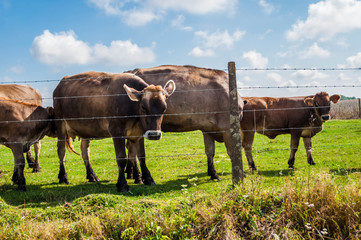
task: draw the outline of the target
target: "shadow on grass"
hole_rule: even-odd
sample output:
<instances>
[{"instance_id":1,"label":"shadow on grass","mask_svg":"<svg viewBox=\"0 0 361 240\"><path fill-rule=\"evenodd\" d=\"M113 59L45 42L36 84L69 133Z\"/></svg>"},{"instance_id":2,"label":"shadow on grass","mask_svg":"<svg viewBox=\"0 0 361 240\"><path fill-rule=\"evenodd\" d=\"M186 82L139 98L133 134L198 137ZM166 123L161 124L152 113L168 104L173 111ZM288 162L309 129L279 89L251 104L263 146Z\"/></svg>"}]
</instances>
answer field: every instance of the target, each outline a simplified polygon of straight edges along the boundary
<instances>
[{"instance_id":1,"label":"shadow on grass","mask_svg":"<svg viewBox=\"0 0 361 240\"><path fill-rule=\"evenodd\" d=\"M330 169L330 174L344 176L350 174L350 173L359 172L361 173L361 168L339 168L337 169Z\"/></svg>"},{"instance_id":2,"label":"shadow on grass","mask_svg":"<svg viewBox=\"0 0 361 240\"><path fill-rule=\"evenodd\" d=\"M21 207L32 208L38 207L43 208L51 207L68 202L72 202L76 199L92 194L106 194L130 197L149 196L156 194L161 194L174 191L182 191L184 185L190 186L189 179L197 179L195 184L200 185L213 182L206 173L196 173L198 174L180 175L175 179L158 184L149 186L141 184L133 184L134 180L128 179L127 181L130 187L130 192L124 193L119 193L117 190L114 182L106 181L101 181L93 183L86 182L74 185L71 182L69 185L59 184L55 182L46 184L27 185L27 192L19 192L16 185L6 184L0 186L0 197L9 205ZM231 174L229 173L224 173L223 176Z\"/></svg>"},{"instance_id":3,"label":"shadow on grass","mask_svg":"<svg viewBox=\"0 0 361 240\"><path fill-rule=\"evenodd\" d=\"M258 171L252 174L256 174L261 175L267 177L281 177L290 176L294 176L294 171L296 170L285 169L287 170L274 170L262 171Z\"/></svg>"}]
</instances>

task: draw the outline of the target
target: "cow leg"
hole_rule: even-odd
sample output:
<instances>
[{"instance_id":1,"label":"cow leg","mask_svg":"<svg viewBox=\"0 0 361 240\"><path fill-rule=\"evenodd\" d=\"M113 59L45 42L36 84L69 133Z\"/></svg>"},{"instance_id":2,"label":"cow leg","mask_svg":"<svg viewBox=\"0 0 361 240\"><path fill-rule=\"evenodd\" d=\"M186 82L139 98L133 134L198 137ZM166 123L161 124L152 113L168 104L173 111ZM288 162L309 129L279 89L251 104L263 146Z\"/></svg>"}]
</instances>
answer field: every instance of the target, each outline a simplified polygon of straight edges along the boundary
<instances>
[{"instance_id":1,"label":"cow leg","mask_svg":"<svg viewBox=\"0 0 361 240\"><path fill-rule=\"evenodd\" d=\"M11 148L14 158L14 172L12 178L13 183L18 185L18 189L21 191L26 191L26 183L24 175L25 160L23 152L23 149L21 144L15 144L9 147Z\"/></svg>"},{"instance_id":2,"label":"cow leg","mask_svg":"<svg viewBox=\"0 0 361 240\"><path fill-rule=\"evenodd\" d=\"M89 181L90 182L98 182L99 180L92 168L90 161L90 147L89 149L90 144L90 140L81 139L81 150L82 156L86 169L87 178Z\"/></svg>"},{"instance_id":3,"label":"cow leg","mask_svg":"<svg viewBox=\"0 0 361 240\"><path fill-rule=\"evenodd\" d=\"M136 146L136 150L137 154L141 169L142 175L142 180L145 185L155 185L155 183L151 175L151 174L146 165L146 160L144 142L144 138L141 138L135 146ZM138 171L139 173L139 168Z\"/></svg>"},{"instance_id":4,"label":"cow leg","mask_svg":"<svg viewBox=\"0 0 361 240\"><path fill-rule=\"evenodd\" d=\"M220 179L216 172L216 170L214 166L214 162L215 148L215 141L210 134L204 133L203 134L205 148L205 152L207 157L208 169L207 174L208 172L208 176L211 176L211 180L218 180Z\"/></svg>"},{"instance_id":5,"label":"cow leg","mask_svg":"<svg viewBox=\"0 0 361 240\"><path fill-rule=\"evenodd\" d=\"M132 179L136 180L133 182L137 184L141 184L143 183L142 179L138 166L137 161L137 157L139 145L139 141L135 141L127 140L128 157L126 171L127 175L127 179ZM144 147L144 142L143 145Z\"/></svg>"},{"instance_id":6,"label":"cow leg","mask_svg":"<svg viewBox=\"0 0 361 240\"><path fill-rule=\"evenodd\" d=\"M115 146L116 159L118 167L119 172L118 176L118 180L116 186L118 191L121 192L127 192L129 191L129 187L126 180L125 176L125 172L124 172L127 162L125 147L125 139L121 138L113 138L114 148Z\"/></svg>"},{"instance_id":7,"label":"cow leg","mask_svg":"<svg viewBox=\"0 0 361 240\"><path fill-rule=\"evenodd\" d=\"M254 138L255 132L252 130L244 130L241 132L242 138L242 146L245 152L246 157L248 162L249 168L253 171L257 170L257 168L255 166L254 159L253 161L252 149Z\"/></svg>"},{"instance_id":8,"label":"cow leg","mask_svg":"<svg viewBox=\"0 0 361 240\"><path fill-rule=\"evenodd\" d=\"M31 152L31 148L29 148L29 149L26 153L26 160L28 163L29 168L34 168L35 163L35 159L33 157Z\"/></svg>"},{"instance_id":9,"label":"cow leg","mask_svg":"<svg viewBox=\"0 0 361 240\"><path fill-rule=\"evenodd\" d=\"M59 173L58 175L59 183L62 183L69 184L68 177L67 179L67 174L65 168L64 163L66 151L66 133L65 124L61 122L57 122L56 125L56 126L58 133L57 152L59 160Z\"/></svg>"},{"instance_id":10,"label":"cow leg","mask_svg":"<svg viewBox=\"0 0 361 240\"><path fill-rule=\"evenodd\" d=\"M310 165L315 165L315 162L313 161L312 152L313 151L312 148L312 140L313 139L304 137L303 140L305 149L306 149L307 156L307 160Z\"/></svg>"},{"instance_id":11,"label":"cow leg","mask_svg":"<svg viewBox=\"0 0 361 240\"><path fill-rule=\"evenodd\" d=\"M40 172L41 168L40 169L39 158L40 153L41 145L40 141L39 141L37 142L32 146L34 146L35 158L33 166L33 173Z\"/></svg>"},{"instance_id":12,"label":"cow leg","mask_svg":"<svg viewBox=\"0 0 361 240\"><path fill-rule=\"evenodd\" d=\"M291 148L289 160L288 161L289 169L294 169L295 155L298 149L300 137L301 137L301 132L291 132L291 141L290 148Z\"/></svg>"}]
</instances>

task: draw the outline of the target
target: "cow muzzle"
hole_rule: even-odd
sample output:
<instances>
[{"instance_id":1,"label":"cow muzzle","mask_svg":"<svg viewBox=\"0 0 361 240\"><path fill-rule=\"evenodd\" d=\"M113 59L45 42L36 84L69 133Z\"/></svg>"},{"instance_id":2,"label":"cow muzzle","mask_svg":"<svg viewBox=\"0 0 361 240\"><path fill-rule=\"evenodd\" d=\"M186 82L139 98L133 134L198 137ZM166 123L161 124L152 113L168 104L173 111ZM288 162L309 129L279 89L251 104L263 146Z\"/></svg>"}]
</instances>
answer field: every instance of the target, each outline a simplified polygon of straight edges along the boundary
<instances>
[{"instance_id":1,"label":"cow muzzle","mask_svg":"<svg viewBox=\"0 0 361 240\"><path fill-rule=\"evenodd\" d=\"M321 117L322 121L325 121L330 120L330 115L328 114L323 115Z\"/></svg>"},{"instance_id":2,"label":"cow muzzle","mask_svg":"<svg viewBox=\"0 0 361 240\"><path fill-rule=\"evenodd\" d=\"M159 130L148 130L144 135L145 138L149 140L160 140L162 136L162 132Z\"/></svg>"}]
</instances>

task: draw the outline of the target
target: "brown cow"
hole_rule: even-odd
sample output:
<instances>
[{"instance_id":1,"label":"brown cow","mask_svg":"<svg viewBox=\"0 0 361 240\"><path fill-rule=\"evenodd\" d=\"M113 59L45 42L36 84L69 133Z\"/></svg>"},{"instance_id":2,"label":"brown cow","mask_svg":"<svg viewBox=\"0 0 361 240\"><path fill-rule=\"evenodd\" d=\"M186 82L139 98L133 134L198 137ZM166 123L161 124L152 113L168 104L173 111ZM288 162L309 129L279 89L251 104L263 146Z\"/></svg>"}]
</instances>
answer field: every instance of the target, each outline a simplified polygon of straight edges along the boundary
<instances>
[{"instance_id":1,"label":"brown cow","mask_svg":"<svg viewBox=\"0 0 361 240\"><path fill-rule=\"evenodd\" d=\"M20 191L26 191L24 172L25 161L23 153L28 151L31 145L43 138L46 135L53 136L55 129L55 125L52 119L54 115L53 108L44 108L35 104L25 103L25 102L2 98L0 98L0 143L8 147L12 150L14 157L14 164L15 162L14 173L12 179L13 183L18 185Z\"/></svg>"},{"instance_id":2,"label":"brown cow","mask_svg":"<svg viewBox=\"0 0 361 240\"><path fill-rule=\"evenodd\" d=\"M0 84L0 97L27 102L28 103L35 104L41 106L42 104L42 97L40 93L38 91L27 85L7 84L6 85L2 84L1 86ZM31 154L31 150L27 151L26 158L28 162L30 168L33 168L33 172L39 172L40 170L39 159L40 148L41 146L40 142L36 142L35 144L34 142L35 159L33 158Z\"/></svg>"},{"instance_id":3,"label":"brown cow","mask_svg":"<svg viewBox=\"0 0 361 240\"><path fill-rule=\"evenodd\" d=\"M214 164L213 160L215 153L215 141L224 142L227 149L228 155L230 150L229 135L230 122L229 105L229 91L228 74L220 70L201 68L193 66L183 66L166 65L151 68L135 69L130 71L143 79L147 82L153 84L164 84L167 80L172 79L177 83L177 90L168 102L168 108L163 120L162 129L165 132L183 132L201 130L203 135L208 165L208 175L213 179L219 179ZM136 155L140 161L142 166L142 161L145 157L143 139L137 139L140 141L127 141L129 159L134 159L127 164L135 166L134 177L137 182L141 182L139 171L133 163ZM242 112L244 104L242 98L238 95L238 102L240 118L242 118ZM131 175L131 169L127 167L128 176Z\"/></svg>"},{"instance_id":4,"label":"brown cow","mask_svg":"<svg viewBox=\"0 0 361 240\"><path fill-rule=\"evenodd\" d=\"M259 97L244 97L247 102L244 108L244 115L241 121L242 137L242 145L245 151L249 166L252 170L256 170L252 155L252 146L255 132L262 134L272 139L281 134L291 134L291 151L288 163L290 169L294 169L295 154L298 149L299 141L302 136L307 153L307 160L310 165L315 165L311 154L312 150L312 145L311 138L322 130L322 123L330 119L329 111L331 102L336 103L340 100L340 95L334 95L330 96L325 92L321 92L314 95L302 97L281 98Z\"/></svg>"},{"instance_id":5,"label":"brown cow","mask_svg":"<svg viewBox=\"0 0 361 240\"><path fill-rule=\"evenodd\" d=\"M166 100L175 90L175 84L171 79L163 87L159 86L149 85L139 77L129 73L115 74L92 72L88 72L68 77L64 77L53 92L54 107L57 120L61 119L64 121L57 121L58 141L58 152L60 163L60 169L58 177L60 183L68 183L67 175L65 171L64 163L65 153L65 143L67 135L71 137L78 136L82 138L81 147L83 159L87 169L87 178L91 181L98 181L91 167L89 157L89 149L90 139L95 139L112 137L114 145L119 172L118 181L116 185L118 191L129 191L129 187L125 178L124 169L126 165L125 138L132 136L141 136L145 133L145 137L152 140L158 140L161 136L161 125L163 114L167 107ZM148 169L144 168L142 173L149 181L153 181L150 173Z\"/></svg>"}]
</instances>

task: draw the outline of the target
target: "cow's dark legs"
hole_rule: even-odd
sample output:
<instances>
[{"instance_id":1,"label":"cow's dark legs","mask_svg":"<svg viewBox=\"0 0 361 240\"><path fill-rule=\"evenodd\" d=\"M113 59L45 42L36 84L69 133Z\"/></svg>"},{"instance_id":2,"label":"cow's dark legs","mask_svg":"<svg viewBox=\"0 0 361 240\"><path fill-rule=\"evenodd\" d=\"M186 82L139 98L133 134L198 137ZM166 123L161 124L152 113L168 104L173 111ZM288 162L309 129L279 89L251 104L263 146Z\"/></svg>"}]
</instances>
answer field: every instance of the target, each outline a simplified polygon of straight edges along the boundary
<instances>
[{"instance_id":1,"label":"cow's dark legs","mask_svg":"<svg viewBox=\"0 0 361 240\"><path fill-rule=\"evenodd\" d=\"M63 183L68 184L69 182L67 176L67 175L64 164L66 149L66 133L65 124L61 122L56 122L58 134L57 151L59 159L59 173L58 175L59 183Z\"/></svg>"},{"instance_id":2,"label":"cow's dark legs","mask_svg":"<svg viewBox=\"0 0 361 240\"><path fill-rule=\"evenodd\" d=\"M248 162L249 168L252 170L257 170L257 168L255 166L254 159L253 161L252 149L254 138L255 132L252 130L242 130L242 146L245 152L246 157Z\"/></svg>"},{"instance_id":3,"label":"cow's dark legs","mask_svg":"<svg viewBox=\"0 0 361 240\"><path fill-rule=\"evenodd\" d=\"M81 142L81 150L82 156L86 169L87 178L89 181L90 182L98 182L99 180L92 168L90 161L90 147L89 149L90 144L90 140L86 140L82 139Z\"/></svg>"},{"instance_id":4,"label":"cow's dark legs","mask_svg":"<svg viewBox=\"0 0 361 240\"><path fill-rule=\"evenodd\" d=\"M35 159L33 158L31 153L31 149L28 149L30 150L26 152L26 159L30 168L33 168L33 172L40 172L40 170L39 157L40 153L41 145L40 141L39 141L34 144Z\"/></svg>"},{"instance_id":5,"label":"cow's dark legs","mask_svg":"<svg viewBox=\"0 0 361 240\"><path fill-rule=\"evenodd\" d=\"M151 175L151 174L146 165L146 160L144 142L144 138L142 138L136 143L139 143L135 145L136 147L137 156L140 164L142 175L142 179L144 184L147 185L155 185L155 183ZM139 170L138 171L139 173Z\"/></svg>"},{"instance_id":6,"label":"cow's dark legs","mask_svg":"<svg viewBox=\"0 0 361 240\"><path fill-rule=\"evenodd\" d=\"M205 148L205 152L207 157L208 169L207 174L208 172L208 176L210 176L212 180L216 180L220 179L216 172L216 170L214 166L214 160L215 150L215 141L211 135L206 133L203 133L204 142Z\"/></svg>"},{"instance_id":7,"label":"cow's dark legs","mask_svg":"<svg viewBox=\"0 0 361 240\"><path fill-rule=\"evenodd\" d=\"M13 183L18 185L18 189L21 191L26 191L26 183L24 175L25 160L23 152L23 149L21 144L14 144L9 147L11 148L14 158L14 171L12 179Z\"/></svg>"},{"instance_id":8,"label":"cow's dark legs","mask_svg":"<svg viewBox=\"0 0 361 240\"><path fill-rule=\"evenodd\" d=\"M306 149L307 156L307 160L310 165L315 165L315 162L313 161L312 152L313 151L312 148L312 140L313 139L304 137L303 140L305 149Z\"/></svg>"},{"instance_id":9,"label":"cow's dark legs","mask_svg":"<svg viewBox=\"0 0 361 240\"><path fill-rule=\"evenodd\" d=\"M141 154L139 153L138 152L138 148L140 148L139 143L140 145L139 141L133 141L128 139L126 144L128 151L128 157L126 171L127 175L127 179L135 179L135 183L137 184L141 184L143 183L141 175L138 167L137 160L137 155ZM143 141L143 148L144 146L144 139Z\"/></svg>"},{"instance_id":10,"label":"cow's dark legs","mask_svg":"<svg viewBox=\"0 0 361 240\"><path fill-rule=\"evenodd\" d=\"M114 148L115 146L116 159L118 167L119 172L118 176L118 180L116 186L118 191L121 192L125 192L129 191L129 187L125 178L125 172L124 172L127 161L125 149L125 139L121 138L113 138Z\"/></svg>"},{"instance_id":11,"label":"cow's dark legs","mask_svg":"<svg viewBox=\"0 0 361 240\"><path fill-rule=\"evenodd\" d=\"M297 132L299 131L295 132L291 132L291 140L290 149L291 147L290 153L290 157L288 161L289 169L294 169L295 155L298 149L300 137L301 137L301 132Z\"/></svg>"}]
</instances>

